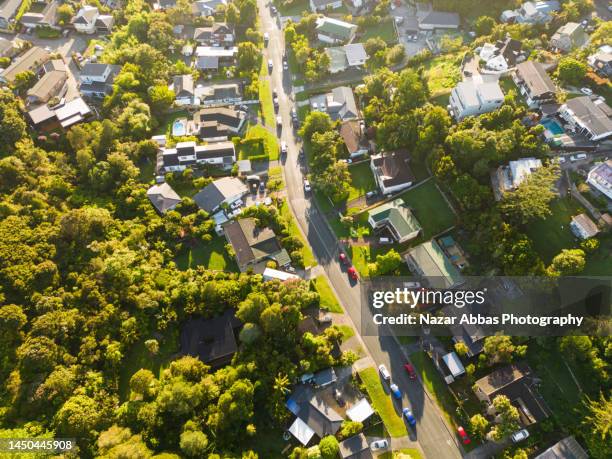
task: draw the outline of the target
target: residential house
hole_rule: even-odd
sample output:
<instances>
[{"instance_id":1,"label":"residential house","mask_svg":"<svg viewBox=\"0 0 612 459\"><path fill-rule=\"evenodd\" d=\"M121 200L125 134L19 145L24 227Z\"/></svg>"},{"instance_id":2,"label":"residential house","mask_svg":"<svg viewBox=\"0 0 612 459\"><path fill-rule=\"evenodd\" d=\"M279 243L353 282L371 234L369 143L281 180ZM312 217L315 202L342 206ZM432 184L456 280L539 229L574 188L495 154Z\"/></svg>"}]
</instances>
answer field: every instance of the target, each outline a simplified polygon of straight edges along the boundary
<instances>
[{"instance_id":1,"label":"residential house","mask_svg":"<svg viewBox=\"0 0 612 459\"><path fill-rule=\"evenodd\" d=\"M315 13L320 12L324 12L330 10L341 8L343 4L342 0L309 0L310 7L311 11Z\"/></svg>"},{"instance_id":2,"label":"residential house","mask_svg":"<svg viewBox=\"0 0 612 459\"><path fill-rule=\"evenodd\" d=\"M346 414L348 418L352 421L359 422L363 422L369 418L374 414L374 410L366 398L362 398L357 402L353 404L350 408L346 410Z\"/></svg>"},{"instance_id":3,"label":"residential house","mask_svg":"<svg viewBox=\"0 0 612 459\"><path fill-rule=\"evenodd\" d=\"M509 162L508 166L500 166L495 173L494 180L497 185L494 189L495 195L497 200L501 200L504 193L515 191L522 182L533 172L542 166L541 160L531 157L529 158L524 158Z\"/></svg>"},{"instance_id":4,"label":"residential house","mask_svg":"<svg viewBox=\"0 0 612 459\"><path fill-rule=\"evenodd\" d=\"M269 281L278 280L282 282L301 279L300 277L294 274L289 273L284 271L280 271L275 269L269 268L265 268L263 275L263 281Z\"/></svg>"},{"instance_id":5,"label":"residential house","mask_svg":"<svg viewBox=\"0 0 612 459\"><path fill-rule=\"evenodd\" d=\"M234 251L236 260L241 272L252 269L256 272L262 272L265 270L267 261L275 260L280 268L290 265L290 259L286 250L282 248L273 230L269 228L261 228L257 226L257 219L249 217L230 221L223 226L223 230L226 238L231 245ZM194 195L194 200L199 206L201 197L198 200L198 194Z\"/></svg>"},{"instance_id":6,"label":"residential house","mask_svg":"<svg viewBox=\"0 0 612 459\"><path fill-rule=\"evenodd\" d=\"M346 70L349 68L363 68L367 62L368 56L362 43L353 43L347 45L335 47L329 47L324 50L330 58L330 73L338 73Z\"/></svg>"},{"instance_id":7,"label":"residential house","mask_svg":"<svg viewBox=\"0 0 612 459\"><path fill-rule=\"evenodd\" d=\"M16 39L10 40L0 36L0 57L7 57L11 58L18 52L19 46Z\"/></svg>"},{"instance_id":8,"label":"residential house","mask_svg":"<svg viewBox=\"0 0 612 459\"><path fill-rule=\"evenodd\" d=\"M468 266L468 262L465 254L463 250L455 240L452 236L448 235L439 238L438 242L446 255L457 268L461 270Z\"/></svg>"},{"instance_id":9,"label":"residential house","mask_svg":"<svg viewBox=\"0 0 612 459\"><path fill-rule=\"evenodd\" d=\"M467 357L474 357L483 351L484 347L484 340L487 335L483 329L479 325L463 324L457 328L458 333L453 335L453 340L456 344L460 342L466 345L467 349ZM466 313L470 311L463 309L462 312Z\"/></svg>"},{"instance_id":10,"label":"residential house","mask_svg":"<svg viewBox=\"0 0 612 459\"><path fill-rule=\"evenodd\" d=\"M31 123L34 128L41 131L48 131L56 129L66 129L76 124L87 120L93 116L91 109L82 98L77 98L51 108L46 105L42 105L31 110L27 113Z\"/></svg>"},{"instance_id":11,"label":"residential house","mask_svg":"<svg viewBox=\"0 0 612 459\"><path fill-rule=\"evenodd\" d=\"M168 183L162 183L150 187L147 192L147 196L153 205L160 214L164 214L170 210L172 210L181 202L181 198L172 188Z\"/></svg>"},{"instance_id":12,"label":"residential house","mask_svg":"<svg viewBox=\"0 0 612 459\"><path fill-rule=\"evenodd\" d=\"M461 361L455 352L447 352L446 349L436 347L432 345L429 350L433 363L447 384L451 384L460 376L465 375L465 369Z\"/></svg>"},{"instance_id":13,"label":"residential house","mask_svg":"<svg viewBox=\"0 0 612 459\"><path fill-rule=\"evenodd\" d=\"M450 101L451 113L457 121L469 116L474 116L493 111L501 107L504 101L504 95L496 77L487 75L476 75L466 79L458 84L451 92Z\"/></svg>"},{"instance_id":14,"label":"residential house","mask_svg":"<svg viewBox=\"0 0 612 459\"><path fill-rule=\"evenodd\" d=\"M193 38L199 45L210 46L220 46L224 47L233 45L235 40L233 29L226 23L215 22L209 27L199 27L195 29Z\"/></svg>"},{"instance_id":15,"label":"residential house","mask_svg":"<svg viewBox=\"0 0 612 459\"><path fill-rule=\"evenodd\" d=\"M519 411L520 420L523 425L528 425L544 420L550 415L550 411L537 391L538 380L533 374L529 366L523 363L518 363L503 367L476 381L473 387L476 395L480 400L489 404L488 412L494 415L493 400L500 395L505 395Z\"/></svg>"},{"instance_id":16,"label":"residential house","mask_svg":"<svg viewBox=\"0 0 612 459\"><path fill-rule=\"evenodd\" d=\"M455 30L459 28L460 24L460 18L458 13L452 12L445 12L433 10L419 20L419 29L429 31L441 29L448 29Z\"/></svg>"},{"instance_id":17,"label":"residential house","mask_svg":"<svg viewBox=\"0 0 612 459\"><path fill-rule=\"evenodd\" d=\"M370 162L370 166L376 182L382 194L386 195L398 192L413 185L415 178L409 166L410 156L407 150L397 150L390 152L382 152L376 155L372 155Z\"/></svg>"},{"instance_id":18,"label":"residential house","mask_svg":"<svg viewBox=\"0 0 612 459\"><path fill-rule=\"evenodd\" d=\"M212 182L197 193L193 198L198 207L209 213L213 213L219 209L225 204L230 204L242 198L248 192L248 188L240 179L233 177L223 177Z\"/></svg>"},{"instance_id":19,"label":"residential house","mask_svg":"<svg viewBox=\"0 0 612 459\"><path fill-rule=\"evenodd\" d=\"M233 143L228 141L220 142L215 142L204 145L198 145L193 141L186 142L178 142L174 148L165 148L160 150L158 154L157 166L157 170L162 173L177 171L182 171L189 167L207 164L214 165L226 170L230 169L236 160L235 148Z\"/></svg>"},{"instance_id":20,"label":"residential house","mask_svg":"<svg viewBox=\"0 0 612 459\"><path fill-rule=\"evenodd\" d=\"M51 99L55 97L59 98L63 97L67 90L67 81L68 77L67 72L59 70L52 70L47 72L36 82L34 86L27 91L26 96L26 103L29 105L37 105L42 103L46 103Z\"/></svg>"},{"instance_id":21,"label":"residential house","mask_svg":"<svg viewBox=\"0 0 612 459\"><path fill-rule=\"evenodd\" d=\"M234 65L237 52L237 47L229 47L229 48L205 46L198 46L195 51L196 57L195 67L199 70L217 70L221 67L224 67Z\"/></svg>"},{"instance_id":22,"label":"residential house","mask_svg":"<svg viewBox=\"0 0 612 459\"><path fill-rule=\"evenodd\" d=\"M432 288L453 288L459 286L464 282L458 270L445 254L435 240L431 240L420 245L410 250L404 257L404 259L410 269L415 275L423 277Z\"/></svg>"},{"instance_id":23,"label":"residential house","mask_svg":"<svg viewBox=\"0 0 612 459\"><path fill-rule=\"evenodd\" d=\"M371 149L370 143L365 136L365 125L363 121L357 120L348 120L341 123L340 130L339 131L348 152L351 158L356 158L368 154Z\"/></svg>"},{"instance_id":24,"label":"residential house","mask_svg":"<svg viewBox=\"0 0 612 459\"><path fill-rule=\"evenodd\" d=\"M114 17L111 15L104 15L100 13L97 7L89 5L85 5L79 9L76 15L72 18L71 22L77 32L87 34L102 33L110 33L114 25Z\"/></svg>"},{"instance_id":25,"label":"residential house","mask_svg":"<svg viewBox=\"0 0 612 459\"><path fill-rule=\"evenodd\" d=\"M87 63L82 67L79 77L80 81L80 85L79 89L82 95L89 97L95 97L102 98L112 92L114 80L122 67L118 65L97 63Z\"/></svg>"},{"instance_id":26,"label":"residential house","mask_svg":"<svg viewBox=\"0 0 612 459\"><path fill-rule=\"evenodd\" d=\"M175 93L175 104L180 106L181 105L189 105L194 103L194 84L193 77L190 73L186 75L177 75L173 77L173 81L170 87Z\"/></svg>"},{"instance_id":27,"label":"residential house","mask_svg":"<svg viewBox=\"0 0 612 459\"><path fill-rule=\"evenodd\" d=\"M524 3L516 10L509 10L503 11L500 18L502 22L509 23L544 24L551 21L553 17L551 14L560 10L560 3L556 0L551 1L543 1L533 2L529 1Z\"/></svg>"},{"instance_id":28,"label":"residential house","mask_svg":"<svg viewBox=\"0 0 612 459\"><path fill-rule=\"evenodd\" d=\"M42 65L42 73L48 73L54 71L68 72L68 68L62 58L58 59L53 59L48 61Z\"/></svg>"},{"instance_id":29,"label":"residential house","mask_svg":"<svg viewBox=\"0 0 612 459\"><path fill-rule=\"evenodd\" d=\"M570 223L570 228L573 234L579 238L583 240L594 237L599 233L599 229L595 223L584 213L582 213L573 217Z\"/></svg>"},{"instance_id":30,"label":"residential house","mask_svg":"<svg viewBox=\"0 0 612 459\"><path fill-rule=\"evenodd\" d=\"M533 458L535 459L589 459L589 455L576 440L574 436L569 436L559 441L538 455Z\"/></svg>"},{"instance_id":31,"label":"residential house","mask_svg":"<svg viewBox=\"0 0 612 459\"><path fill-rule=\"evenodd\" d=\"M520 61L525 59L525 54L521 51L522 43L518 40L509 37L504 40L500 40L494 44L488 43L484 44L479 54L480 59L484 60L486 69L499 72L504 72L513 67Z\"/></svg>"},{"instance_id":32,"label":"residential house","mask_svg":"<svg viewBox=\"0 0 612 459\"><path fill-rule=\"evenodd\" d=\"M176 0L157 0L155 6L158 6L155 9L167 10L175 7L176 5Z\"/></svg>"},{"instance_id":33,"label":"residential house","mask_svg":"<svg viewBox=\"0 0 612 459\"><path fill-rule=\"evenodd\" d=\"M578 132L584 135L592 141L598 141L603 140L612 135L612 109L601 99L592 100L588 95L570 99L559 108L559 115L566 121Z\"/></svg>"},{"instance_id":34,"label":"residential house","mask_svg":"<svg viewBox=\"0 0 612 459\"><path fill-rule=\"evenodd\" d=\"M592 187L606 196L608 200L612 200L612 160L608 160L593 167L589 172L587 178L587 183Z\"/></svg>"},{"instance_id":35,"label":"residential house","mask_svg":"<svg viewBox=\"0 0 612 459\"><path fill-rule=\"evenodd\" d=\"M568 22L557 30L552 36L550 40L550 47L564 52L568 52L576 48L582 47L587 43L589 38L581 24L573 22Z\"/></svg>"},{"instance_id":36,"label":"residential house","mask_svg":"<svg viewBox=\"0 0 612 459\"><path fill-rule=\"evenodd\" d=\"M398 243L404 243L419 236L423 229L410 209L401 198L391 201L387 202L368 211L368 222L375 231L385 230L389 232L393 239Z\"/></svg>"},{"instance_id":37,"label":"residential house","mask_svg":"<svg viewBox=\"0 0 612 459\"><path fill-rule=\"evenodd\" d=\"M230 363L238 348L236 338L236 334L241 326L240 320L235 317L233 309L229 309L222 315L207 319L199 317L190 319L182 326L180 334L180 349L182 354L196 357L205 364L210 366L214 369L219 368Z\"/></svg>"},{"instance_id":38,"label":"residential house","mask_svg":"<svg viewBox=\"0 0 612 459\"><path fill-rule=\"evenodd\" d=\"M339 454L342 459L373 459L373 455L370 449L367 438L362 432L339 443Z\"/></svg>"},{"instance_id":39,"label":"residential house","mask_svg":"<svg viewBox=\"0 0 612 459\"><path fill-rule=\"evenodd\" d=\"M325 17L321 17L317 19L315 29L319 40L324 43L333 44L338 44L347 43L351 41L356 33L357 27L356 25L336 19Z\"/></svg>"},{"instance_id":40,"label":"residential house","mask_svg":"<svg viewBox=\"0 0 612 459\"><path fill-rule=\"evenodd\" d=\"M0 29L8 30L14 22L14 18L21 5L22 0L5 0L0 7Z\"/></svg>"},{"instance_id":41,"label":"residential house","mask_svg":"<svg viewBox=\"0 0 612 459\"><path fill-rule=\"evenodd\" d=\"M218 6L222 5L227 6L227 0L200 0L193 2L192 6L193 14L196 16L204 17L215 16Z\"/></svg>"},{"instance_id":42,"label":"residential house","mask_svg":"<svg viewBox=\"0 0 612 459\"><path fill-rule=\"evenodd\" d=\"M537 108L542 104L555 102L557 88L541 63L529 60L516 65L516 70L512 77L520 92L525 98L527 105L531 108Z\"/></svg>"},{"instance_id":43,"label":"residential house","mask_svg":"<svg viewBox=\"0 0 612 459\"><path fill-rule=\"evenodd\" d=\"M227 140L233 136L239 134L245 122L246 118L245 113L226 106L204 108L194 113L192 122L188 126L188 135L196 135L201 139L210 142L223 141Z\"/></svg>"},{"instance_id":44,"label":"residential house","mask_svg":"<svg viewBox=\"0 0 612 459\"><path fill-rule=\"evenodd\" d=\"M320 439L328 435L335 435L339 430L344 419L331 407L325 403L325 401L316 394L312 388L303 384L296 387L296 388L287 401L286 405L290 412L296 416L296 419L288 430L293 435L304 445L308 445L315 435Z\"/></svg>"},{"instance_id":45,"label":"residential house","mask_svg":"<svg viewBox=\"0 0 612 459\"><path fill-rule=\"evenodd\" d=\"M604 45L599 48L597 52L587 57L588 64L601 76L606 77L612 77L612 46L608 45Z\"/></svg>"},{"instance_id":46,"label":"residential house","mask_svg":"<svg viewBox=\"0 0 612 459\"><path fill-rule=\"evenodd\" d=\"M57 10L60 2L52 0L48 3L42 2L44 6L41 12L31 12L29 11L22 15L19 22L24 26L28 28L34 29L38 27L45 27L56 28L57 20Z\"/></svg>"},{"instance_id":47,"label":"residential house","mask_svg":"<svg viewBox=\"0 0 612 459\"><path fill-rule=\"evenodd\" d=\"M347 86L341 86L333 89L330 93L314 96L310 98L310 106L313 111L326 111L334 121L337 120L345 121L359 118L359 113L353 92L351 88Z\"/></svg>"},{"instance_id":48,"label":"residential house","mask_svg":"<svg viewBox=\"0 0 612 459\"><path fill-rule=\"evenodd\" d=\"M38 46L33 46L20 56L15 59L8 67L0 72L0 82L7 84L12 84L15 80L16 75L26 71L30 71L37 73L41 66L51 58L50 53Z\"/></svg>"},{"instance_id":49,"label":"residential house","mask_svg":"<svg viewBox=\"0 0 612 459\"><path fill-rule=\"evenodd\" d=\"M194 92L196 103L205 107L221 105L235 105L240 104L243 100L241 85L234 83L220 83L222 84L202 85L195 88Z\"/></svg>"}]
</instances>

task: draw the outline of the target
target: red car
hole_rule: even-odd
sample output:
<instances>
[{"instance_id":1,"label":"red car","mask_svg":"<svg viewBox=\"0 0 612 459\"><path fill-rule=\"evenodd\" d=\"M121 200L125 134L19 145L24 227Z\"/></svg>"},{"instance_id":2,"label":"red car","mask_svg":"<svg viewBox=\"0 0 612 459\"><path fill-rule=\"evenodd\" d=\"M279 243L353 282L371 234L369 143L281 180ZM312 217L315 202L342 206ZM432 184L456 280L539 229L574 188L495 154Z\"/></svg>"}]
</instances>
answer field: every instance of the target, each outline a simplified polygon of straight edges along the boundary
<instances>
[{"instance_id":1,"label":"red car","mask_svg":"<svg viewBox=\"0 0 612 459\"><path fill-rule=\"evenodd\" d=\"M405 369L408 374L410 379L416 379L416 374L412 365L408 363L407 362L404 366Z\"/></svg>"},{"instance_id":2,"label":"red car","mask_svg":"<svg viewBox=\"0 0 612 459\"><path fill-rule=\"evenodd\" d=\"M340 252L339 255L339 259L341 263L345 266L348 266L349 264L348 258L344 252Z\"/></svg>"},{"instance_id":3,"label":"red car","mask_svg":"<svg viewBox=\"0 0 612 459\"><path fill-rule=\"evenodd\" d=\"M466 445L471 443L471 441L469 437L465 431L463 427L459 426L461 427L458 427L457 431L461 439L463 444Z\"/></svg>"},{"instance_id":4,"label":"red car","mask_svg":"<svg viewBox=\"0 0 612 459\"><path fill-rule=\"evenodd\" d=\"M347 271L349 276L352 280L357 281L358 279L358 275L356 270L354 267L350 267Z\"/></svg>"}]
</instances>

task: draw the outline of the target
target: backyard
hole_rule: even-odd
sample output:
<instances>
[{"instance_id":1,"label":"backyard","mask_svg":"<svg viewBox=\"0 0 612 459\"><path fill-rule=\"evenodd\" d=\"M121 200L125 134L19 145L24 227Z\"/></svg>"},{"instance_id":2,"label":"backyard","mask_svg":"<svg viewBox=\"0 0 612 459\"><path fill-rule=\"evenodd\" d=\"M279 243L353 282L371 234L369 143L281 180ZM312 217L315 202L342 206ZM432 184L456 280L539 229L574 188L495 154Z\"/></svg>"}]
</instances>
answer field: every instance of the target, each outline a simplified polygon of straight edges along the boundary
<instances>
[{"instance_id":1,"label":"backyard","mask_svg":"<svg viewBox=\"0 0 612 459\"><path fill-rule=\"evenodd\" d=\"M315 289L319 293L320 297L320 307L330 312L336 313L340 313L344 312L324 275L318 275L313 281Z\"/></svg>"},{"instance_id":2,"label":"backyard","mask_svg":"<svg viewBox=\"0 0 612 459\"><path fill-rule=\"evenodd\" d=\"M376 190L376 184L371 170L369 160L355 165L350 165L348 169L351 177L351 181L348 199L350 201L365 195L369 191Z\"/></svg>"},{"instance_id":3,"label":"backyard","mask_svg":"<svg viewBox=\"0 0 612 459\"><path fill-rule=\"evenodd\" d=\"M391 437L399 437L407 435L406 427L403 420L396 411L391 397L385 391L382 385L378 371L374 368L370 367L359 372L359 376L365 387L374 408L378 413L383 421Z\"/></svg>"},{"instance_id":4,"label":"backyard","mask_svg":"<svg viewBox=\"0 0 612 459\"><path fill-rule=\"evenodd\" d=\"M273 161L278 159L279 155L279 149L277 137L265 127L260 125L253 125L248 127L243 142L238 143L238 159L265 160ZM261 139L260 143L252 139Z\"/></svg>"},{"instance_id":5,"label":"backyard","mask_svg":"<svg viewBox=\"0 0 612 459\"><path fill-rule=\"evenodd\" d=\"M397 43L397 37L394 26L392 17L388 17L379 24L374 25L366 26L362 36L359 39L360 42L364 42L371 38L379 37L383 39L387 44L391 45Z\"/></svg>"},{"instance_id":6,"label":"backyard","mask_svg":"<svg viewBox=\"0 0 612 459\"><path fill-rule=\"evenodd\" d=\"M182 270L192 269L198 266L202 266L209 270L228 271L238 272L238 268L233 258L230 257L225 249L226 239L219 236L214 238L209 242L205 243L200 241L197 241L190 245L186 244L179 253L175 260L177 267Z\"/></svg>"},{"instance_id":7,"label":"backyard","mask_svg":"<svg viewBox=\"0 0 612 459\"><path fill-rule=\"evenodd\" d=\"M428 84L428 87L432 97L437 97L443 94L447 94L461 79L461 73L460 66L462 55L455 53L442 55L434 58L425 63L425 69L424 76Z\"/></svg>"}]
</instances>

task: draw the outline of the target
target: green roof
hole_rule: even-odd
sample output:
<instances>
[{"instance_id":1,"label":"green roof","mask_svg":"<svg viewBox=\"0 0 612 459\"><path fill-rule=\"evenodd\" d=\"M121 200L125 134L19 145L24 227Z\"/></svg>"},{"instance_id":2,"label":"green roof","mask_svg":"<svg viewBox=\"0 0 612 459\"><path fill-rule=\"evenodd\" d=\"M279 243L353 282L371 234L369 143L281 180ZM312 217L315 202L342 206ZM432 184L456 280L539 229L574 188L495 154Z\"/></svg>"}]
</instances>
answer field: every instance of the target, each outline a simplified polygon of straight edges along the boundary
<instances>
[{"instance_id":1,"label":"green roof","mask_svg":"<svg viewBox=\"0 0 612 459\"><path fill-rule=\"evenodd\" d=\"M402 199L396 199L396 200L388 202L369 211L368 215L374 222L379 223L384 222L393 226L393 227L401 239L416 231L421 231L421 226L408 206L407 207Z\"/></svg>"},{"instance_id":2,"label":"green roof","mask_svg":"<svg viewBox=\"0 0 612 459\"><path fill-rule=\"evenodd\" d=\"M330 18L324 17L319 22L316 28L317 32L320 33L332 35L336 37L340 37L346 39L350 38L353 29L357 27L353 24L338 20Z\"/></svg>"},{"instance_id":3,"label":"green roof","mask_svg":"<svg viewBox=\"0 0 612 459\"><path fill-rule=\"evenodd\" d=\"M434 284L444 284L444 287L448 288L462 283L462 279L461 275L457 269L451 262L436 242L432 240L424 243L409 251L409 255L425 277L434 278L441 278L442 282L434 282L438 279L432 279ZM434 287L442 287L442 285L434 285Z\"/></svg>"}]
</instances>

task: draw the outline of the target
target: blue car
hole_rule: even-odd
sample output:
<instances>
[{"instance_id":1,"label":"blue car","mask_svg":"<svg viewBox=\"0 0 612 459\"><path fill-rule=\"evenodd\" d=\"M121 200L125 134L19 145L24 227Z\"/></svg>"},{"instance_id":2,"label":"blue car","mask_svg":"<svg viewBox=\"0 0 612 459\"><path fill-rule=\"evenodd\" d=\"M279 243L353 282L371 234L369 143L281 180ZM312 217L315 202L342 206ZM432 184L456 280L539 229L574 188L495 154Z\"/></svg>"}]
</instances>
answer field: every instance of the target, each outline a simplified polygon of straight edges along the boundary
<instances>
[{"instance_id":1,"label":"blue car","mask_svg":"<svg viewBox=\"0 0 612 459\"><path fill-rule=\"evenodd\" d=\"M407 421L411 426L415 426L416 424L416 420L411 411L409 408L404 408L402 412Z\"/></svg>"},{"instance_id":2,"label":"blue car","mask_svg":"<svg viewBox=\"0 0 612 459\"><path fill-rule=\"evenodd\" d=\"M396 384L391 384L390 387L391 392L394 398L398 399L399 401L402 397L402 396L401 392Z\"/></svg>"}]
</instances>

